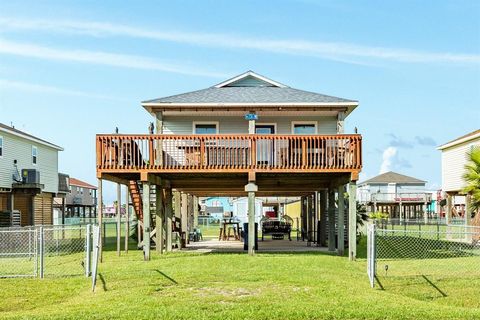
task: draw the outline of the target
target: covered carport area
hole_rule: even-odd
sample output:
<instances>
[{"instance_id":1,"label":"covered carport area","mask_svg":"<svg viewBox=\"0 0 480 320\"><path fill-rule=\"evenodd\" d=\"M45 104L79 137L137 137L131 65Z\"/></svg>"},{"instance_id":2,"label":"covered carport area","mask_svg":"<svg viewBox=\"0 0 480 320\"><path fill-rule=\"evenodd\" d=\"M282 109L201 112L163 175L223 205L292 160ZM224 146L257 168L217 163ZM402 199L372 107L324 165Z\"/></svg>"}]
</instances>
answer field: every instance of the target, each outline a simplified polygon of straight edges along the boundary
<instances>
[{"instance_id":1,"label":"covered carport area","mask_svg":"<svg viewBox=\"0 0 480 320\"><path fill-rule=\"evenodd\" d=\"M267 241L262 246L260 242L260 251L269 247L273 252L276 245L280 251L290 249L308 248L315 250L326 250L343 255L347 246L350 259L354 259L356 255L356 178L351 172L310 172L303 173L261 172L235 173L229 172L201 173L130 173L110 175L104 172L99 182L100 189L102 179L104 179L131 186L131 181L136 181L141 202L141 214L136 210L143 236L140 244L144 252L145 259L149 260L151 247L160 253L172 251L172 233L177 220L182 233L187 235L196 227L198 216L198 198L215 196L234 197L248 197L248 213L249 225L254 225L255 197L301 197L301 241L293 243ZM255 255L253 228L249 228L248 254ZM208 247L208 243L199 244L191 243L186 245L188 249L199 246ZM128 204L135 207L134 193L132 193ZM227 245L219 245L215 248L220 250ZM101 190L99 190L99 204L101 197ZM152 239L151 243L142 239ZM211 241L210 247L216 247Z\"/></svg>"}]
</instances>

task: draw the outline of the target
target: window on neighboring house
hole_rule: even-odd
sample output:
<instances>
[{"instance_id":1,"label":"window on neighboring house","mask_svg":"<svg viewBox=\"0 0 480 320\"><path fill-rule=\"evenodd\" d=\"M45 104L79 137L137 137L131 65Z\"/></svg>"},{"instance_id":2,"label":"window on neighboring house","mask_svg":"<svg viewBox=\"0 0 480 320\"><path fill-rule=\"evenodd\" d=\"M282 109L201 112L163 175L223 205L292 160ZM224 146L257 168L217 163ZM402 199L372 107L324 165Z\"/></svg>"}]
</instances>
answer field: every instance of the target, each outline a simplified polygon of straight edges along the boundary
<instances>
[{"instance_id":1,"label":"window on neighboring house","mask_svg":"<svg viewBox=\"0 0 480 320\"><path fill-rule=\"evenodd\" d=\"M89 195L92 196L92 189L89 189Z\"/></svg>"},{"instance_id":2,"label":"window on neighboring house","mask_svg":"<svg viewBox=\"0 0 480 320\"><path fill-rule=\"evenodd\" d=\"M38 154L38 150L36 146L32 146L32 164L36 165L37 163Z\"/></svg>"},{"instance_id":3,"label":"window on neighboring house","mask_svg":"<svg viewBox=\"0 0 480 320\"><path fill-rule=\"evenodd\" d=\"M295 134L316 134L317 132L317 123L315 122L292 122L292 133Z\"/></svg>"},{"instance_id":4,"label":"window on neighboring house","mask_svg":"<svg viewBox=\"0 0 480 320\"><path fill-rule=\"evenodd\" d=\"M194 123L194 134L217 134L218 132L218 123L213 122L211 123Z\"/></svg>"},{"instance_id":5,"label":"window on neighboring house","mask_svg":"<svg viewBox=\"0 0 480 320\"><path fill-rule=\"evenodd\" d=\"M80 188L80 194L83 195L83 188Z\"/></svg>"},{"instance_id":6,"label":"window on neighboring house","mask_svg":"<svg viewBox=\"0 0 480 320\"><path fill-rule=\"evenodd\" d=\"M3 141L4 141L2 136L0 136L0 158L3 157L3 152L4 154L3 148L4 150L4 145Z\"/></svg>"}]
</instances>

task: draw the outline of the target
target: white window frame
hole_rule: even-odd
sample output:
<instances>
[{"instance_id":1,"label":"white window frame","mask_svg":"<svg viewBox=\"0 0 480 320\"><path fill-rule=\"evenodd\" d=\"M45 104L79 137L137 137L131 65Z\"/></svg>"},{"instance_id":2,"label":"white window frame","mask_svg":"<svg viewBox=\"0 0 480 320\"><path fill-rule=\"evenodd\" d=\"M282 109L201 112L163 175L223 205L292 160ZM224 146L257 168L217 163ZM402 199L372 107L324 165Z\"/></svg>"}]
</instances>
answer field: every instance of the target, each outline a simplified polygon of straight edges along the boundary
<instances>
[{"instance_id":1,"label":"white window frame","mask_svg":"<svg viewBox=\"0 0 480 320\"><path fill-rule=\"evenodd\" d=\"M196 125L215 125L216 127L216 133L214 134L219 134L219 121L193 121L192 124L192 134L197 134L195 128L196 130Z\"/></svg>"},{"instance_id":2,"label":"white window frame","mask_svg":"<svg viewBox=\"0 0 480 320\"><path fill-rule=\"evenodd\" d=\"M291 133L294 134L295 134L294 127L295 129L295 125L302 124L313 124L315 128L315 133L313 134L318 134L318 121L292 121L291 124Z\"/></svg>"},{"instance_id":3,"label":"white window frame","mask_svg":"<svg viewBox=\"0 0 480 320\"><path fill-rule=\"evenodd\" d=\"M0 142L1 140L0 147L1 151L0 158L3 158L4 150L5 150L4 145L4 137L2 136L0 136Z\"/></svg>"},{"instance_id":4,"label":"white window frame","mask_svg":"<svg viewBox=\"0 0 480 320\"><path fill-rule=\"evenodd\" d=\"M31 157L32 155L32 165L35 165L35 167L38 163L38 147L36 146L32 146ZM35 160L34 162L34 158L35 156ZM35 150L35 155L34 153Z\"/></svg>"},{"instance_id":5,"label":"white window frame","mask_svg":"<svg viewBox=\"0 0 480 320\"><path fill-rule=\"evenodd\" d=\"M274 126L274 133L272 134L278 134L277 129L277 123L267 123L255 122L255 126Z\"/></svg>"}]
</instances>

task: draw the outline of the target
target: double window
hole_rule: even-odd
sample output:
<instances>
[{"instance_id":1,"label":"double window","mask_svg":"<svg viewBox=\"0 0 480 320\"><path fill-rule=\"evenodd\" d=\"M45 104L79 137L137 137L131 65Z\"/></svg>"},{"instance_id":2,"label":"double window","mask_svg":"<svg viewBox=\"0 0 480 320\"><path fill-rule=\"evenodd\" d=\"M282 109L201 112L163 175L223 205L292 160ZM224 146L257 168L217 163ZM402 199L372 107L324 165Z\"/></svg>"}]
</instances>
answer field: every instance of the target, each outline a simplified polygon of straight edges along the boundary
<instances>
[{"instance_id":1,"label":"double window","mask_svg":"<svg viewBox=\"0 0 480 320\"><path fill-rule=\"evenodd\" d=\"M38 150L36 146L32 146L32 164L35 165L37 164L38 156Z\"/></svg>"}]
</instances>

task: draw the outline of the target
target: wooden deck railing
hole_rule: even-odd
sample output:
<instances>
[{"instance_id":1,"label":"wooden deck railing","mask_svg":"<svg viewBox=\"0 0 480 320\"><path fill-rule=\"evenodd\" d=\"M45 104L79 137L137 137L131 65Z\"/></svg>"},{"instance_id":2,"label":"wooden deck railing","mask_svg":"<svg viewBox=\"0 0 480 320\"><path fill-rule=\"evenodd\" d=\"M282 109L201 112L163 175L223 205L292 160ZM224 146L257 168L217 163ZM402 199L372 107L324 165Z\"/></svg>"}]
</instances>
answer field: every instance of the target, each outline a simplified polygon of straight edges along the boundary
<instances>
[{"instance_id":1,"label":"wooden deck railing","mask_svg":"<svg viewBox=\"0 0 480 320\"><path fill-rule=\"evenodd\" d=\"M334 172L359 171L362 165L361 148L361 135L258 135L253 135L97 135L96 139L97 157L97 170L113 172L128 172L143 171L162 172L189 171L244 172L252 170L259 172L299 172L303 171Z\"/></svg>"}]
</instances>

